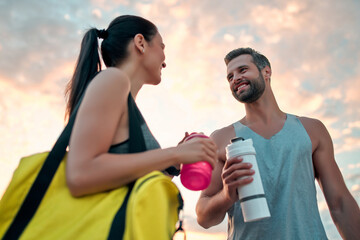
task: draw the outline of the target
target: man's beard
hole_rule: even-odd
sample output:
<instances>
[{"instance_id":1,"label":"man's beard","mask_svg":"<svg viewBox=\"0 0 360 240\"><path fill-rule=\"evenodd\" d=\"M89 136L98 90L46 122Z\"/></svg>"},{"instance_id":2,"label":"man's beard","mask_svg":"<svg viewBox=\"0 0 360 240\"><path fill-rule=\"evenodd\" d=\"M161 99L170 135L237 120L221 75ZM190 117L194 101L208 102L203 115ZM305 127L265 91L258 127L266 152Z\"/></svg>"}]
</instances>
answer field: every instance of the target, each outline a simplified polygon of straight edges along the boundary
<instances>
[{"instance_id":1,"label":"man's beard","mask_svg":"<svg viewBox=\"0 0 360 240\"><path fill-rule=\"evenodd\" d=\"M232 90L232 93L235 98L236 99L241 102L244 103L252 103L259 99L262 95L265 89L265 82L263 77L260 73L259 76L260 77L253 79L252 78L249 82L249 89L245 90L245 92L241 92L241 90L239 94L235 91L237 90Z\"/></svg>"}]
</instances>

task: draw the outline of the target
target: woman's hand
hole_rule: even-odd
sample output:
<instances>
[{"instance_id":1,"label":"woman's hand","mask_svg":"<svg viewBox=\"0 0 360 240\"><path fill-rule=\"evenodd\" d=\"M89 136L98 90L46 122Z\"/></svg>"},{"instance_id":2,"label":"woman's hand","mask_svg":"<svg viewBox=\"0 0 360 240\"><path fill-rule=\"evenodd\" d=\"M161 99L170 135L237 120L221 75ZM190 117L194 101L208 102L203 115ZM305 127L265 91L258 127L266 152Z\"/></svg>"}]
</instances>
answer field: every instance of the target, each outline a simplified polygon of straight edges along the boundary
<instances>
[{"instance_id":1,"label":"woman's hand","mask_svg":"<svg viewBox=\"0 0 360 240\"><path fill-rule=\"evenodd\" d=\"M203 138L195 137L187 141L183 141L190 134L186 133L184 138L175 149L179 157L179 163L183 164L196 163L194 162L204 161L209 162L213 169L217 158L217 147L213 140L209 138Z\"/></svg>"},{"instance_id":2,"label":"woman's hand","mask_svg":"<svg viewBox=\"0 0 360 240\"><path fill-rule=\"evenodd\" d=\"M183 138L178 144L178 145L184 142L186 138L190 135L188 132L185 132L185 136Z\"/></svg>"}]
</instances>

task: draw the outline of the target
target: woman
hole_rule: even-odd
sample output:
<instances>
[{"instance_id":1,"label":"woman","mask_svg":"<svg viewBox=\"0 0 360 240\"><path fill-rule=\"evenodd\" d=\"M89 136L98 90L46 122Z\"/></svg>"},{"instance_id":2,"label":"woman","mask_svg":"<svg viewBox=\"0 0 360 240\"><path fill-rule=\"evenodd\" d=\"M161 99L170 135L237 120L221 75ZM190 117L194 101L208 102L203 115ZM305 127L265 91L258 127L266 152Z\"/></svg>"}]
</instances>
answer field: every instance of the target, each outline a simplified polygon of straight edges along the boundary
<instances>
[{"instance_id":1,"label":"woman","mask_svg":"<svg viewBox=\"0 0 360 240\"><path fill-rule=\"evenodd\" d=\"M71 136L67 164L67 182L72 195L77 197L121 187L154 170L163 170L173 166L201 161L208 161L213 167L216 157L216 146L212 140L200 138L190 140L175 147L161 149L145 124L141 127L145 138L147 151L134 154L129 154L126 147L129 136L128 105L128 97L136 99L137 94L144 84L158 85L161 80L161 70L166 66L164 50L165 46L155 25L147 20L140 17L127 15L118 17L112 21L107 30L90 29L85 35L82 42L80 53L74 74L67 88L68 101L67 106L67 114L70 115L79 100L83 96ZM101 72L101 64L98 52L98 38L103 39L101 46L101 56L107 68Z\"/></svg>"}]
</instances>

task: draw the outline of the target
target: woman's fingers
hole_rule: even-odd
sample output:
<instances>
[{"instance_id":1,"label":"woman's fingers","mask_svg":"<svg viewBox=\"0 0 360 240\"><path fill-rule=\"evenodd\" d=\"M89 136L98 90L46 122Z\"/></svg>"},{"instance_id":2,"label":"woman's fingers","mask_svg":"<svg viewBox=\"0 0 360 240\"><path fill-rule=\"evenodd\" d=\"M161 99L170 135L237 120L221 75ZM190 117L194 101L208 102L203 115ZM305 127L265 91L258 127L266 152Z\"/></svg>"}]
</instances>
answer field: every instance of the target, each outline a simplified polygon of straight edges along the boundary
<instances>
[{"instance_id":1,"label":"woman's fingers","mask_svg":"<svg viewBox=\"0 0 360 240\"><path fill-rule=\"evenodd\" d=\"M196 162L203 161L209 162L213 169L215 167L215 163L217 159L217 147L215 143L209 138L197 138L195 137L178 145L178 149L182 156L181 163L192 163Z\"/></svg>"}]
</instances>

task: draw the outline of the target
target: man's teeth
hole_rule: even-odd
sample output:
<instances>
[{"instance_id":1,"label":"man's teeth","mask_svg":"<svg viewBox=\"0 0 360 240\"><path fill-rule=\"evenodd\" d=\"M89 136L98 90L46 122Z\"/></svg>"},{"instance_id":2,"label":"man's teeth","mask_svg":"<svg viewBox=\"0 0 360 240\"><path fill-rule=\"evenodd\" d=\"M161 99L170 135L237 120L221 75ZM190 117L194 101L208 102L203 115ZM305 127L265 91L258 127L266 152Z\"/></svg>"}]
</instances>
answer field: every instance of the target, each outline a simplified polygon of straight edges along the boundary
<instances>
[{"instance_id":1,"label":"man's teeth","mask_svg":"<svg viewBox=\"0 0 360 240\"><path fill-rule=\"evenodd\" d=\"M243 88L247 85L245 84L240 85L237 89L238 90Z\"/></svg>"}]
</instances>

